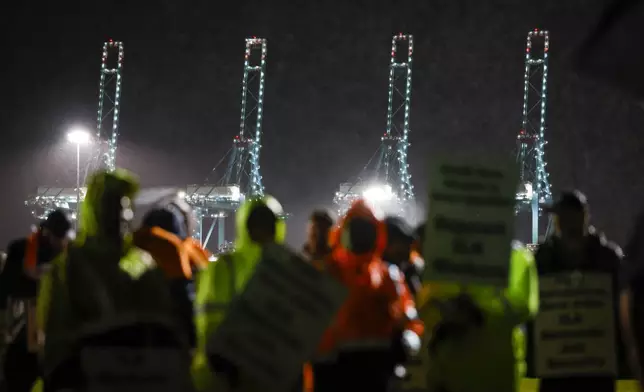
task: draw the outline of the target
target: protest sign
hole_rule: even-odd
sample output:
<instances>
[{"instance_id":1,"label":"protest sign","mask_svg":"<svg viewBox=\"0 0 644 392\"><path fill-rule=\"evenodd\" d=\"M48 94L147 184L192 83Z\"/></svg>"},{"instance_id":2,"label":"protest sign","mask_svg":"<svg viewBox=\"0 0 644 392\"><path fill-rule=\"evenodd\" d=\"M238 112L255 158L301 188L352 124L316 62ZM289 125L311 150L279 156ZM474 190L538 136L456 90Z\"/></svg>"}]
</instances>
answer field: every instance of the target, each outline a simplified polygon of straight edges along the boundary
<instances>
[{"instance_id":1,"label":"protest sign","mask_svg":"<svg viewBox=\"0 0 644 392\"><path fill-rule=\"evenodd\" d=\"M536 372L539 377L565 377L585 375L598 375L615 376L617 371L615 341L615 324L612 280L610 275L597 273L577 274L565 273L540 277L540 312L535 321L534 331Z\"/></svg>"},{"instance_id":2,"label":"protest sign","mask_svg":"<svg viewBox=\"0 0 644 392\"><path fill-rule=\"evenodd\" d=\"M320 338L346 297L347 289L330 276L318 270L288 249L278 245L264 247L262 258L245 289L231 305L226 317L208 343L208 353L226 358L261 385L270 385L271 390L289 390L302 370L303 362L313 354Z\"/></svg>"},{"instance_id":3,"label":"protest sign","mask_svg":"<svg viewBox=\"0 0 644 392\"><path fill-rule=\"evenodd\" d=\"M423 279L427 281L442 281L506 287L508 282L509 260L513 233L515 198L517 186L518 170L513 161L485 160L473 160L465 161L451 158L439 160L430 166L429 212L424 243L424 249L427 263Z\"/></svg>"},{"instance_id":4,"label":"protest sign","mask_svg":"<svg viewBox=\"0 0 644 392\"><path fill-rule=\"evenodd\" d=\"M189 375L189 367L188 356L181 349L106 347L104 348L86 348L81 353L81 365L88 384L87 391L92 392L132 392L151 391L166 392L191 391L191 381Z\"/></svg>"}]
</instances>

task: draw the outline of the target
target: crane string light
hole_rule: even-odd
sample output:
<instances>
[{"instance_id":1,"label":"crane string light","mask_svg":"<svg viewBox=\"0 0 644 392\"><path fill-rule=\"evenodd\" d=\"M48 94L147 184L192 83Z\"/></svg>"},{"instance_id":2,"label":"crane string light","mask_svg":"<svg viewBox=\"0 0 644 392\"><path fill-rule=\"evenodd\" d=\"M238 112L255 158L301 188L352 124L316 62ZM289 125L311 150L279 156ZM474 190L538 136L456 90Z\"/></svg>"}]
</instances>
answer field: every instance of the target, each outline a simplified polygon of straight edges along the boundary
<instances>
[{"instance_id":1,"label":"crane string light","mask_svg":"<svg viewBox=\"0 0 644 392\"><path fill-rule=\"evenodd\" d=\"M124 53L123 43L116 41L110 40L104 43L102 54L99 88L99 103L97 112L96 147L97 151L95 159L95 164L96 168L103 168L112 171L116 168L116 154L119 131L120 103L121 97L122 72ZM117 61L115 67L108 67L109 53L115 50L117 51ZM111 115L111 124L108 123ZM107 132L111 132L108 137Z\"/></svg>"},{"instance_id":2,"label":"crane string light","mask_svg":"<svg viewBox=\"0 0 644 392\"><path fill-rule=\"evenodd\" d=\"M532 211L532 242L537 243L539 235L539 222L540 204L550 202L552 198L551 187L548 173L546 169L547 163L545 159L545 147L547 143L545 139L548 65L549 45L549 33L545 30L534 29L528 33L526 44L525 57L524 84L524 99L522 115L522 126L517 137L517 160L519 164L521 189L517 192L517 212L528 209ZM536 41L543 42L543 51L536 50Z\"/></svg>"}]
</instances>

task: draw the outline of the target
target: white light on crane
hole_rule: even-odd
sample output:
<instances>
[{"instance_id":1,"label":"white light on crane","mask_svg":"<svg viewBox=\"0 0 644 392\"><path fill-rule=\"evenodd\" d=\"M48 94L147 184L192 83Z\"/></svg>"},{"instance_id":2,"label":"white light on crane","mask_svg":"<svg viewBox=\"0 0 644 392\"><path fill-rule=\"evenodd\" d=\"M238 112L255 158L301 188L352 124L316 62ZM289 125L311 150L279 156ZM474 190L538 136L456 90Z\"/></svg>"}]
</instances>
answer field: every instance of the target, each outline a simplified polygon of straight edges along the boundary
<instances>
[{"instance_id":1,"label":"white light on crane","mask_svg":"<svg viewBox=\"0 0 644 392\"><path fill-rule=\"evenodd\" d=\"M395 197L391 185L372 185L365 189L362 196L368 201L373 203L386 202L393 200Z\"/></svg>"},{"instance_id":2,"label":"white light on crane","mask_svg":"<svg viewBox=\"0 0 644 392\"><path fill-rule=\"evenodd\" d=\"M230 186L231 198L235 201L239 201L241 198L241 192L239 186L234 185L236 186Z\"/></svg>"},{"instance_id":3,"label":"white light on crane","mask_svg":"<svg viewBox=\"0 0 644 392\"><path fill-rule=\"evenodd\" d=\"M528 200L532 200L534 194L533 189L533 187L531 183L526 183L524 184L525 194L525 198Z\"/></svg>"}]
</instances>

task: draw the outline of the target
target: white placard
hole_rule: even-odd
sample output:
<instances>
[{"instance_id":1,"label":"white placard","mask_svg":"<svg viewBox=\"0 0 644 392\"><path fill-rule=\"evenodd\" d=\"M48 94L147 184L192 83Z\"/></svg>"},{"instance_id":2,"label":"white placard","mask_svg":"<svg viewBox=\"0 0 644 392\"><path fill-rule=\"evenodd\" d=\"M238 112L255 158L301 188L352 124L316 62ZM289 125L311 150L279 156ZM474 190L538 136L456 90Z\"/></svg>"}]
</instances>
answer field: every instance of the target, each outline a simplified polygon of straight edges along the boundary
<instances>
[{"instance_id":1,"label":"white placard","mask_svg":"<svg viewBox=\"0 0 644 392\"><path fill-rule=\"evenodd\" d=\"M238 366L243 374L248 375L261 385L266 385L268 389L277 391L291 389L302 370L303 362L313 354L322 335L346 297L348 290L332 277L316 269L293 252L282 246L272 245L264 249L262 258L244 291L231 305L227 316L208 343L208 353L222 356Z\"/></svg>"},{"instance_id":2,"label":"white placard","mask_svg":"<svg viewBox=\"0 0 644 392\"><path fill-rule=\"evenodd\" d=\"M535 321L534 335L535 349L535 363L537 375L544 378L586 375L600 375L615 376L617 372L615 329L615 322L612 280L610 274L590 273L585 274L575 273L540 276L540 311Z\"/></svg>"},{"instance_id":3,"label":"white placard","mask_svg":"<svg viewBox=\"0 0 644 392\"><path fill-rule=\"evenodd\" d=\"M429 216L428 216L424 248L427 262L423 279L427 281L442 281L507 287L509 268L509 259L514 228L515 195L517 187L518 170L513 161L494 159L474 161L465 161L451 158L436 161L430 168Z\"/></svg>"},{"instance_id":4,"label":"white placard","mask_svg":"<svg viewBox=\"0 0 644 392\"><path fill-rule=\"evenodd\" d=\"M107 348L87 348L81 351L81 364L88 383L88 392L132 392L151 391L166 392L191 391L191 382L189 372L190 365L187 353L178 349L146 348Z\"/></svg>"}]
</instances>

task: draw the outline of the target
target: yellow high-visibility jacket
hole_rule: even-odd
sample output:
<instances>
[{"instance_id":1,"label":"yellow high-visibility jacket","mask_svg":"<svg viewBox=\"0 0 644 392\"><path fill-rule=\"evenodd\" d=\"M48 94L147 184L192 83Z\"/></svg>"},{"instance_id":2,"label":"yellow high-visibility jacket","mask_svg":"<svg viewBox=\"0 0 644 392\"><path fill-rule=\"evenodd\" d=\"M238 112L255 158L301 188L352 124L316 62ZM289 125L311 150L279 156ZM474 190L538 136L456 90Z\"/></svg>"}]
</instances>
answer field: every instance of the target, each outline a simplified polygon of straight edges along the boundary
<instances>
[{"instance_id":1,"label":"yellow high-visibility jacket","mask_svg":"<svg viewBox=\"0 0 644 392\"><path fill-rule=\"evenodd\" d=\"M262 247L250 239L246 225L247 220L253 209L259 206L268 206L279 218L283 216L282 208L278 201L269 195L262 198L250 199L241 205L236 214L236 230L235 249L232 253L224 254L200 273L197 279L195 306L195 323L197 338L197 346L192 369L194 382L197 390L202 391L212 390L215 380L208 366L206 352L206 347L209 337L213 334L224 319L228 305L237 294L242 292L247 282L253 273L257 264L261 258ZM275 242L280 244L284 242L286 234L286 224L283 219L277 219Z\"/></svg>"},{"instance_id":2,"label":"yellow high-visibility jacket","mask_svg":"<svg viewBox=\"0 0 644 392\"><path fill-rule=\"evenodd\" d=\"M154 261L149 254L131 245L131 240L126 238L122 246L114 246L113 241L106 239L101 214L103 195L106 190L120 192L124 196L132 198L138 189L138 183L129 173L118 170L114 172L98 172L90 179L86 197L81 206L80 226L76 241L59 257L52 263L52 267L42 279L37 300L37 323L40 333L44 334L43 361L45 375L49 374L69 355L78 336L78 332L89 325L100 325L122 315L151 316L171 320L171 301L163 273L155 267Z\"/></svg>"},{"instance_id":3,"label":"yellow high-visibility jacket","mask_svg":"<svg viewBox=\"0 0 644 392\"><path fill-rule=\"evenodd\" d=\"M440 320L440 311L429 302L435 298L447 298L457 294L464 290L471 295L486 316L484 328L473 329L458 341L448 340L441 344L434 355L430 356L427 378L429 389L439 387L452 392L475 392L482 391L515 392L525 371L525 337L519 326L537 315L539 304L538 274L532 253L515 240L511 255L508 286L504 291L486 287L469 286L464 289L455 284L433 283L427 284L418 295L417 303L428 334Z\"/></svg>"}]
</instances>

